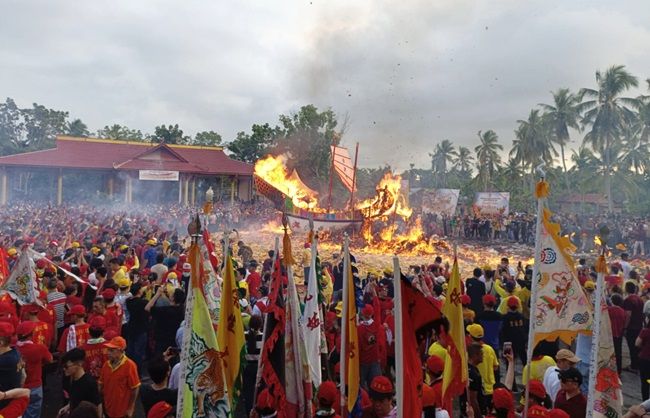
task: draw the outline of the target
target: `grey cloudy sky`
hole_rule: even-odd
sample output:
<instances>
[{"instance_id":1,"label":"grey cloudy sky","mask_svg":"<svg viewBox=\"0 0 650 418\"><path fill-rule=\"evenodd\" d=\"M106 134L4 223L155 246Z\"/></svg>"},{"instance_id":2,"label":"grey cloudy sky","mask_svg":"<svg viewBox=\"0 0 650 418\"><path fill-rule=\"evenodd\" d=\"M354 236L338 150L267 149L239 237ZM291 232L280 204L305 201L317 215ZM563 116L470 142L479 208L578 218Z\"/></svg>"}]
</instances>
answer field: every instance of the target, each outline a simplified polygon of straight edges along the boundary
<instances>
[{"instance_id":1,"label":"grey cloudy sky","mask_svg":"<svg viewBox=\"0 0 650 418\"><path fill-rule=\"evenodd\" d=\"M187 133L210 129L218 131L227 141L254 123L276 123L278 114L291 112L308 103L349 115L349 125L344 142L361 144L360 165L375 166L386 163L405 169L411 161L422 167L430 165L427 153L442 139L474 147L478 130L494 129L508 149L517 119L525 118L533 105L550 100L550 89L593 86L595 70L621 63L642 79L650 77L650 6L647 0L355 0L211 1L207 0L67 1L0 0L0 97L12 97L23 107L35 102L67 111L85 121L93 130L114 122L150 132L160 123L179 123Z\"/></svg>"}]
</instances>

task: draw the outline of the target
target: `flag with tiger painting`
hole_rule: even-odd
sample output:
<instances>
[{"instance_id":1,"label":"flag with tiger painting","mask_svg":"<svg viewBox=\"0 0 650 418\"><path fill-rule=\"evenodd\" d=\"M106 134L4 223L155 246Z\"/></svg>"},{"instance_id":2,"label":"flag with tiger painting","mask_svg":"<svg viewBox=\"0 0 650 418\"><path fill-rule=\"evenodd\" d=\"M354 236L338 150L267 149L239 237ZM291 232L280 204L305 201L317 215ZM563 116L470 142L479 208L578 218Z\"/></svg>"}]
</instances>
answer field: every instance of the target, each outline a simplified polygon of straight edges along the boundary
<instances>
[{"instance_id":1,"label":"flag with tiger painting","mask_svg":"<svg viewBox=\"0 0 650 418\"><path fill-rule=\"evenodd\" d=\"M616 358L613 340L612 330L607 303L603 297L599 306L594 309L601 309L598 343L592 344L592 349L597 352L592 354L592 359L596 358L596 374L593 391L594 396L593 403L592 418L622 418L623 400L622 387L621 380L618 374L616 364ZM607 271L605 258L601 255L596 265L598 273L598 281L604 286L604 276ZM593 366L590 370L594 370Z\"/></svg>"},{"instance_id":2,"label":"flag with tiger painting","mask_svg":"<svg viewBox=\"0 0 650 418\"><path fill-rule=\"evenodd\" d=\"M189 261L192 267L188 299L186 307L181 354L181 369L180 386L178 392L177 417L188 418L200 416L213 417L226 417L230 415L230 409L225 387L221 352L218 347L216 334L212 322L208 305L204 296L201 282L204 274L201 255L197 244L193 244L189 251Z\"/></svg>"},{"instance_id":3,"label":"flag with tiger painting","mask_svg":"<svg viewBox=\"0 0 650 418\"><path fill-rule=\"evenodd\" d=\"M569 345L579 332L587 334L591 332L592 322L592 307L578 279L571 254L575 248L571 243L569 237L560 235L560 225L551 221L552 213L547 209L543 209L540 239L540 253L535 261L538 265L538 273L532 285L537 287L537 301L530 301L536 304L536 314L534 320L534 345L543 340L553 341L559 338Z\"/></svg>"},{"instance_id":4,"label":"flag with tiger painting","mask_svg":"<svg viewBox=\"0 0 650 418\"><path fill-rule=\"evenodd\" d=\"M245 365L246 348L245 344L244 331L239 302L239 294L235 279L232 257L228 255L225 260L220 308L219 324L217 331L217 342L221 350L220 354L222 359L226 386L230 401L231 409L235 410L240 397L242 386L243 372Z\"/></svg>"},{"instance_id":5,"label":"flag with tiger painting","mask_svg":"<svg viewBox=\"0 0 650 418\"><path fill-rule=\"evenodd\" d=\"M40 305L41 303L37 296L38 296L36 273L36 266L30 255L28 250L24 249L20 254L18 260L11 271L9 276L0 288L0 295L7 294L21 305L26 305L36 303Z\"/></svg>"}]
</instances>

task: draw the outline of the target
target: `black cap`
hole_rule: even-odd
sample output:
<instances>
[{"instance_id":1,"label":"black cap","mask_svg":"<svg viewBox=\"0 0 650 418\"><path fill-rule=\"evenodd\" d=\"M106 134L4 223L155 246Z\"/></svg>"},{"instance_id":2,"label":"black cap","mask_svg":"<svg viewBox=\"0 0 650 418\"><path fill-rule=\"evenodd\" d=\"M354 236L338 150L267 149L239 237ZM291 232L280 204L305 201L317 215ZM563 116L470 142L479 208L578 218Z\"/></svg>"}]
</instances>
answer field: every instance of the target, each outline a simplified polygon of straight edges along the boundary
<instances>
[{"instance_id":1,"label":"black cap","mask_svg":"<svg viewBox=\"0 0 650 418\"><path fill-rule=\"evenodd\" d=\"M578 385L581 385L583 381L583 377L581 373L576 368L572 367L568 368L570 369L565 370L561 370L559 373L559 379L562 381L572 381L578 383Z\"/></svg>"}]
</instances>

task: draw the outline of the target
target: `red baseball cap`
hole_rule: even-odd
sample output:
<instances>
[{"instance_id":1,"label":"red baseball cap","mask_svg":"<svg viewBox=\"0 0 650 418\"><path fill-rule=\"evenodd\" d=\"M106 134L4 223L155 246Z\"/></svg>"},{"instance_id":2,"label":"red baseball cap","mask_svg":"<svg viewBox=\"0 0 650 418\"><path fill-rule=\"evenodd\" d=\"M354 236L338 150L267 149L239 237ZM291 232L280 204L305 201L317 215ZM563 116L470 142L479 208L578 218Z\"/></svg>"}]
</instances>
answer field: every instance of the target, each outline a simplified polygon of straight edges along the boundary
<instances>
[{"instance_id":1,"label":"red baseball cap","mask_svg":"<svg viewBox=\"0 0 650 418\"><path fill-rule=\"evenodd\" d=\"M519 299L515 296L510 296L507 300L507 306L511 308L515 308L519 307L519 303L520 305Z\"/></svg>"},{"instance_id":2,"label":"red baseball cap","mask_svg":"<svg viewBox=\"0 0 650 418\"><path fill-rule=\"evenodd\" d=\"M19 323L16 329L16 334L19 336L26 336L30 334L34 331L35 327L35 323L31 321L25 321L20 323Z\"/></svg>"},{"instance_id":3,"label":"red baseball cap","mask_svg":"<svg viewBox=\"0 0 650 418\"><path fill-rule=\"evenodd\" d=\"M84 306L79 304L75 305L69 310L69 312L72 315L85 316L86 314L86 310Z\"/></svg>"},{"instance_id":4,"label":"red baseball cap","mask_svg":"<svg viewBox=\"0 0 650 418\"><path fill-rule=\"evenodd\" d=\"M372 305L371 304L367 304L362 308L361 315L365 317L372 317L374 314L374 309Z\"/></svg>"},{"instance_id":5,"label":"red baseball cap","mask_svg":"<svg viewBox=\"0 0 650 418\"><path fill-rule=\"evenodd\" d=\"M471 303L471 298L469 295L465 294L462 294L460 298L461 304L464 306L470 305Z\"/></svg>"},{"instance_id":6,"label":"red baseball cap","mask_svg":"<svg viewBox=\"0 0 650 418\"><path fill-rule=\"evenodd\" d=\"M538 398L543 399L546 397L546 390L543 384L540 380L536 380L534 379L529 382L529 391L530 393Z\"/></svg>"},{"instance_id":7,"label":"red baseball cap","mask_svg":"<svg viewBox=\"0 0 650 418\"><path fill-rule=\"evenodd\" d=\"M441 374L444 369L444 360L440 358L440 357L436 355L432 355L427 359L426 364L427 368L431 373L436 374Z\"/></svg>"},{"instance_id":8,"label":"red baseball cap","mask_svg":"<svg viewBox=\"0 0 650 418\"><path fill-rule=\"evenodd\" d=\"M95 328L103 330L106 328L106 320L103 316L97 315L95 315L90 319L89 324L91 328Z\"/></svg>"},{"instance_id":9,"label":"red baseball cap","mask_svg":"<svg viewBox=\"0 0 650 418\"><path fill-rule=\"evenodd\" d=\"M337 388L335 383L331 381L323 381L319 387L317 397L318 401L321 406L332 406L336 402L337 396L339 392Z\"/></svg>"},{"instance_id":10,"label":"red baseball cap","mask_svg":"<svg viewBox=\"0 0 650 418\"><path fill-rule=\"evenodd\" d=\"M566 412L560 409L554 408L549 411L549 418L571 418L569 414Z\"/></svg>"},{"instance_id":11,"label":"red baseball cap","mask_svg":"<svg viewBox=\"0 0 650 418\"><path fill-rule=\"evenodd\" d=\"M383 376L377 376L372 379L370 386L370 394L371 398L382 398L393 394L393 386L391 382L387 377Z\"/></svg>"},{"instance_id":12,"label":"red baseball cap","mask_svg":"<svg viewBox=\"0 0 650 418\"><path fill-rule=\"evenodd\" d=\"M104 299L114 299L116 294L115 290L111 289L113 288L109 288L105 290L104 290L101 295Z\"/></svg>"},{"instance_id":13,"label":"red baseball cap","mask_svg":"<svg viewBox=\"0 0 650 418\"><path fill-rule=\"evenodd\" d=\"M14 334L14 328L12 324L8 322L4 321L0 322L0 337L12 337Z\"/></svg>"},{"instance_id":14,"label":"red baseball cap","mask_svg":"<svg viewBox=\"0 0 650 418\"><path fill-rule=\"evenodd\" d=\"M482 301L483 299L483 304L486 305L492 306L496 305L496 300L495 296L490 294L487 294L483 296Z\"/></svg>"},{"instance_id":15,"label":"red baseball cap","mask_svg":"<svg viewBox=\"0 0 650 418\"><path fill-rule=\"evenodd\" d=\"M113 349L125 350L127 346L126 340L122 337L121 336L117 336L115 337L114 337L107 343L104 345L108 348Z\"/></svg>"},{"instance_id":16,"label":"red baseball cap","mask_svg":"<svg viewBox=\"0 0 650 418\"><path fill-rule=\"evenodd\" d=\"M164 401L160 401L153 405L147 414L147 418L165 418L173 414L173 406L168 403Z\"/></svg>"},{"instance_id":17,"label":"red baseball cap","mask_svg":"<svg viewBox=\"0 0 650 418\"><path fill-rule=\"evenodd\" d=\"M510 410L513 408L514 402L512 392L511 392L505 388L496 388L493 393L493 404L495 408L500 409L505 409Z\"/></svg>"}]
</instances>

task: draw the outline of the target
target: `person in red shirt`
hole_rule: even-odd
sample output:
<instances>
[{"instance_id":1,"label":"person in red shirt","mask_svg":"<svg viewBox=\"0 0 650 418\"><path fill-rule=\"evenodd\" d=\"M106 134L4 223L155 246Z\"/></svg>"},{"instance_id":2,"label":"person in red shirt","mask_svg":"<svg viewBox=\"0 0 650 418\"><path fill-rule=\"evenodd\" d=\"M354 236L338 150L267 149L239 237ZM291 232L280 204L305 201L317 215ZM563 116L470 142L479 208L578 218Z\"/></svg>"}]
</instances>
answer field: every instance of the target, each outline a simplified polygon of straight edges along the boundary
<instances>
[{"instance_id":1,"label":"person in red shirt","mask_svg":"<svg viewBox=\"0 0 650 418\"><path fill-rule=\"evenodd\" d=\"M442 401L442 376L444 368L444 360L436 355L431 355L426 362L426 373L431 383L428 385L432 388L433 404L433 408L443 408Z\"/></svg>"},{"instance_id":2,"label":"person in red shirt","mask_svg":"<svg viewBox=\"0 0 650 418\"><path fill-rule=\"evenodd\" d=\"M0 302L0 321L11 323L15 328L18 324L19 320L17 315L15 305L11 299L8 301L4 300Z\"/></svg>"},{"instance_id":3,"label":"person in red shirt","mask_svg":"<svg viewBox=\"0 0 650 418\"><path fill-rule=\"evenodd\" d=\"M119 336L121 333L121 328L123 320L123 312L120 304L115 302L115 298L116 294L115 290L111 289L107 289L102 292L102 296L105 302L106 310L107 327L109 327L109 320L108 316L115 316L118 320L115 326L115 330ZM110 322L110 327L114 326Z\"/></svg>"},{"instance_id":4,"label":"person in red shirt","mask_svg":"<svg viewBox=\"0 0 650 418\"><path fill-rule=\"evenodd\" d=\"M560 409L568 413L571 418L586 418L587 398L581 393L580 388L583 378L581 373L575 368L571 367L570 369L559 371L559 376L561 384L561 388L556 397L554 404L555 408Z\"/></svg>"},{"instance_id":5,"label":"person in red shirt","mask_svg":"<svg viewBox=\"0 0 650 418\"><path fill-rule=\"evenodd\" d=\"M318 389L317 396L317 406L315 416L329 418L340 418L340 415L337 414L334 409L334 405L340 392L335 383L331 381L323 381Z\"/></svg>"},{"instance_id":6,"label":"person in red shirt","mask_svg":"<svg viewBox=\"0 0 650 418\"><path fill-rule=\"evenodd\" d=\"M74 323L64 330L58 345L58 350L60 353L64 353L74 348L82 346L87 340L89 336L88 330L90 326L85 322L86 312L83 305L75 305L69 311L74 321Z\"/></svg>"},{"instance_id":7,"label":"person in red shirt","mask_svg":"<svg viewBox=\"0 0 650 418\"><path fill-rule=\"evenodd\" d=\"M8 404L0 409L0 417L7 418L18 418L22 416L28 408L30 393L29 389L23 388L15 388L1 393L0 401L5 400L9 400Z\"/></svg>"},{"instance_id":8,"label":"person in red shirt","mask_svg":"<svg viewBox=\"0 0 650 418\"><path fill-rule=\"evenodd\" d=\"M254 260L250 260L248 267L248 275L245 279L248 285L249 292L249 296L252 298L259 299L261 296L259 292L259 288L261 285L261 276L257 271L258 263Z\"/></svg>"},{"instance_id":9,"label":"person in red shirt","mask_svg":"<svg viewBox=\"0 0 650 418\"><path fill-rule=\"evenodd\" d=\"M140 385L140 381L137 370L137 365L125 355L126 345L126 340L119 336L114 338L109 342L105 344L108 350L108 360L101 369L99 382L104 402L104 409L105 415L109 418L114 418L133 417L135 408L135 404L138 394Z\"/></svg>"},{"instance_id":10,"label":"person in red shirt","mask_svg":"<svg viewBox=\"0 0 650 418\"><path fill-rule=\"evenodd\" d=\"M612 306L608 306L608 311L612 329L613 340L616 358L616 364L617 370L620 376L622 369L622 343L625 330L626 314L623 308L623 297L619 294L613 294L611 297Z\"/></svg>"},{"instance_id":11,"label":"person in red shirt","mask_svg":"<svg viewBox=\"0 0 650 418\"><path fill-rule=\"evenodd\" d=\"M90 322L95 316L100 316L104 318L106 322L105 334L109 332L109 331L115 335L119 335L118 331L121 326L121 322L119 318L115 313L114 310L109 311L107 310L105 300L101 296L96 298L93 302L93 310L88 319ZM113 289L107 289L106 291Z\"/></svg>"},{"instance_id":12,"label":"person in red shirt","mask_svg":"<svg viewBox=\"0 0 650 418\"><path fill-rule=\"evenodd\" d=\"M360 380L361 386L367 389L374 377L381 375L380 357L380 353L377 335L380 332L384 332L383 327L374 320L374 307L370 304L366 304L361 311L361 320L358 326L359 355L360 375Z\"/></svg>"},{"instance_id":13,"label":"person in red shirt","mask_svg":"<svg viewBox=\"0 0 650 418\"><path fill-rule=\"evenodd\" d=\"M99 378L101 369L107 360L107 349L105 345L106 340L103 336L106 325L106 320L101 316L94 316L89 322L89 339L80 348L85 351L84 368L90 375L97 379Z\"/></svg>"},{"instance_id":14,"label":"person in red shirt","mask_svg":"<svg viewBox=\"0 0 650 418\"><path fill-rule=\"evenodd\" d=\"M48 323L39 319L38 315L42 310L38 305L32 304L23 306L22 311L26 314L23 320L34 322L34 330L32 334L32 341L35 343L39 343L44 345L48 348L52 346L53 330L51 323Z\"/></svg>"},{"instance_id":15,"label":"person in red shirt","mask_svg":"<svg viewBox=\"0 0 650 418\"><path fill-rule=\"evenodd\" d=\"M24 383L24 387L30 390L29 404L25 413L24 417L40 417L42 408L43 396L42 370L44 365L53 361L53 357L46 346L42 344L33 342L31 338L35 327L35 322L27 321L19 324L16 330L16 334L18 339L16 346L25 364L26 378Z\"/></svg>"},{"instance_id":16,"label":"person in red shirt","mask_svg":"<svg viewBox=\"0 0 650 418\"><path fill-rule=\"evenodd\" d=\"M638 370L638 350L635 345L636 339L643 327L643 310L644 302L637 294L637 285L633 282L629 281L625 283L625 291L627 295L623 303L623 307L626 313L625 337L630 351L630 366L626 369L635 372Z\"/></svg>"}]
</instances>

